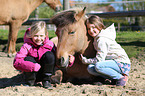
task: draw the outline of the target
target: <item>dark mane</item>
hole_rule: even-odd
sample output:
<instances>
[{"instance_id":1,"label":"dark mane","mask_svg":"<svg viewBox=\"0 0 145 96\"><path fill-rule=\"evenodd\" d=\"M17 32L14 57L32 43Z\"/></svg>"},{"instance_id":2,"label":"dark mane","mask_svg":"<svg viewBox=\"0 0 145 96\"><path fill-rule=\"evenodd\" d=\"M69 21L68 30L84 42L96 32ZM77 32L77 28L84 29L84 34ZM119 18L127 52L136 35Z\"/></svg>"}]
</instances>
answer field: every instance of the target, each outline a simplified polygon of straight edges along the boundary
<instances>
[{"instance_id":1,"label":"dark mane","mask_svg":"<svg viewBox=\"0 0 145 96\"><path fill-rule=\"evenodd\" d=\"M74 17L74 14L77 12L70 10L72 11L66 11L59 13L51 18L50 21L51 23L56 25L56 27L61 26L63 26L74 23L76 21Z\"/></svg>"}]
</instances>

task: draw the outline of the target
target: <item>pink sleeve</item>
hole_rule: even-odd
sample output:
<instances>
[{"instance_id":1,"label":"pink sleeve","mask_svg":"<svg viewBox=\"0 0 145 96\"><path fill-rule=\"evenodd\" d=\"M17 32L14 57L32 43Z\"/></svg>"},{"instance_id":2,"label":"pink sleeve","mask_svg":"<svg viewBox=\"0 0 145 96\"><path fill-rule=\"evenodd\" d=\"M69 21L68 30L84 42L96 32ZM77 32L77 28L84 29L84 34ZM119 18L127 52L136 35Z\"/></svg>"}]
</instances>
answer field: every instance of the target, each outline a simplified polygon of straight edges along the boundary
<instances>
[{"instance_id":1,"label":"pink sleeve","mask_svg":"<svg viewBox=\"0 0 145 96\"><path fill-rule=\"evenodd\" d=\"M31 72L34 71L35 64L32 62L28 61L24 61L24 58L27 57L28 53L28 48L32 47L27 44L23 44L23 45L20 50L16 55L15 59L14 60L14 64L13 64L16 69L19 70L27 72Z\"/></svg>"},{"instance_id":2,"label":"pink sleeve","mask_svg":"<svg viewBox=\"0 0 145 96\"><path fill-rule=\"evenodd\" d=\"M16 59L16 61L14 63L14 67L18 70L20 70L26 72L30 72L34 71L35 65L33 62L28 61L24 61L24 59L22 58L20 59Z\"/></svg>"},{"instance_id":3,"label":"pink sleeve","mask_svg":"<svg viewBox=\"0 0 145 96\"><path fill-rule=\"evenodd\" d=\"M23 45L20 50L19 53L18 51L15 58L25 58L28 54L29 47L30 48L32 47L26 43L24 44Z\"/></svg>"}]
</instances>

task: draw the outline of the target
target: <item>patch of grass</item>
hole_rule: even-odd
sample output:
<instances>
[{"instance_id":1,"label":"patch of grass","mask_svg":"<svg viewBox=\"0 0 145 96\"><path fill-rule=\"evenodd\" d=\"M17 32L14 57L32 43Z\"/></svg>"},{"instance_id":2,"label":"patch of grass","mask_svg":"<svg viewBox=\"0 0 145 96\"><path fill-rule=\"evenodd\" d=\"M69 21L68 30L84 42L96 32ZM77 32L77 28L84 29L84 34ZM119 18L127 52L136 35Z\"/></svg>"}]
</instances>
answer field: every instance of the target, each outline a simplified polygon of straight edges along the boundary
<instances>
[{"instance_id":1,"label":"patch of grass","mask_svg":"<svg viewBox=\"0 0 145 96\"><path fill-rule=\"evenodd\" d=\"M117 35L116 40L125 50L130 58L135 57L133 58L138 58L138 56L144 56L145 52L145 38L144 40L145 36L145 32L140 32L134 31L136 32L128 31L126 32L117 32Z\"/></svg>"}]
</instances>

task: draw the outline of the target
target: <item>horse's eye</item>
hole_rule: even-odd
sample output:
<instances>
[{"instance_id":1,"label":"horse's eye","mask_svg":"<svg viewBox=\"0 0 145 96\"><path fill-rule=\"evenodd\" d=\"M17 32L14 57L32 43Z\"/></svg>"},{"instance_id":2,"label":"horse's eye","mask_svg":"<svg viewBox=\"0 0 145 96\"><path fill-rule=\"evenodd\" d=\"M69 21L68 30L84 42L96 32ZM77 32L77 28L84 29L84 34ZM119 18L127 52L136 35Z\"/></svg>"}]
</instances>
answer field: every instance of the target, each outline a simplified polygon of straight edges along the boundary
<instances>
[{"instance_id":1,"label":"horse's eye","mask_svg":"<svg viewBox=\"0 0 145 96\"><path fill-rule=\"evenodd\" d=\"M67 33L69 34L74 34L76 32L73 31L71 32Z\"/></svg>"}]
</instances>

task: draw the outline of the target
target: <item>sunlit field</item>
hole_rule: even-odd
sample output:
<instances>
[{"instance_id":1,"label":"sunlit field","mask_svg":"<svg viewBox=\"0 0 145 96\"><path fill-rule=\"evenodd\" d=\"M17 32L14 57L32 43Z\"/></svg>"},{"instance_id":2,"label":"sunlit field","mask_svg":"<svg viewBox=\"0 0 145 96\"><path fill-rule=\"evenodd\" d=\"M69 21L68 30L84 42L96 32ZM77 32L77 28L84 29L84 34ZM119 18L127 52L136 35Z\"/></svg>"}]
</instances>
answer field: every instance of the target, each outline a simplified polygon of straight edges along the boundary
<instances>
[{"instance_id":1,"label":"sunlit field","mask_svg":"<svg viewBox=\"0 0 145 96\"><path fill-rule=\"evenodd\" d=\"M131 59L132 57L135 58L141 57L143 56L144 58L145 54L145 32L141 31L142 32L138 31L125 31L121 32L117 32L117 35L116 40L125 50ZM6 46L8 37L8 30L0 30L0 51L2 51L4 46ZM23 42L23 38L25 31L26 30L21 30L20 32L19 30L18 36L16 48L17 51L19 51L21 46L22 46ZM49 37L50 39L56 36L54 31L49 31Z\"/></svg>"}]
</instances>

